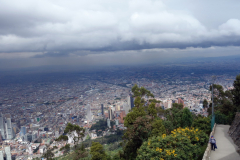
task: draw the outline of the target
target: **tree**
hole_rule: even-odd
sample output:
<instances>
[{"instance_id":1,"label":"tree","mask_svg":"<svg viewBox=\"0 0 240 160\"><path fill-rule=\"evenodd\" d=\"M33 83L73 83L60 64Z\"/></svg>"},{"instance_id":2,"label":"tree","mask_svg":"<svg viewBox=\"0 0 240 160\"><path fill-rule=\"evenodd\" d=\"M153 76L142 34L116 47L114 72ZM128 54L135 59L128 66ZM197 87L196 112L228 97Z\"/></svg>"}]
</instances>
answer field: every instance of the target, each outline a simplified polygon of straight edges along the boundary
<instances>
[{"instance_id":1,"label":"tree","mask_svg":"<svg viewBox=\"0 0 240 160\"><path fill-rule=\"evenodd\" d=\"M47 146L47 150L42 156L42 157L47 159L48 160L53 160L54 155L55 154L51 152L54 151L48 147L50 146Z\"/></svg>"},{"instance_id":2,"label":"tree","mask_svg":"<svg viewBox=\"0 0 240 160\"><path fill-rule=\"evenodd\" d=\"M70 144L66 144L66 145L60 148L60 151L63 151L63 154L65 154L69 152L70 150Z\"/></svg>"},{"instance_id":3,"label":"tree","mask_svg":"<svg viewBox=\"0 0 240 160\"><path fill-rule=\"evenodd\" d=\"M158 159L162 160L165 159L169 160L184 159L193 160L198 159L201 151L200 147L206 144L208 140L208 136L206 134L199 130L194 128L179 128L172 131L171 135L167 135L163 134L162 136L152 137L145 141L138 151L136 160L147 159Z\"/></svg>"},{"instance_id":4,"label":"tree","mask_svg":"<svg viewBox=\"0 0 240 160\"><path fill-rule=\"evenodd\" d=\"M133 125L129 126L125 132L123 137L126 142L127 142L123 149L124 151L124 159L133 159L135 158L137 154L136 153L137 149L141 146L144 141L147 140L150 135L151 128L151 124L150 122L152 121L150 116L146 116L142 117L139 117L134 121Z\"/></svg>"},{"instance_id":5,"label":"tree","mask_svg":"<svg viewBox=\"0 0 240 160\"><path fill-rule=\"evenodd\" d=\"M106 154L102 145L98 142L92 142L91 150L90 152L92 156L91 160L106 160Z\"/></svg>"},{"instance_id":6,"label":"tree","mask_svg":"<svg viewBox=\"0 0 240 160\"><path fill-rule=\"evenodd\" d=\"M231 124L235 116L235 113L237 110L234 99L234 94L237 94L235 88L231 91L224 91L222 86L214 84L214 105L215 115L217 116L215 120L216 120L216 123L220 123L224 122L226 124ZM210 103L208 110L208 114L211 115L212 113L212 104ZM210 90L212 90L212 87L210 87ZM218 110L220 112L217 112ZM217 113L219 114L217 115L216 113Z\"/></svg>"},{"instance_id":7,"label":"tree","mask_svg":"<svg viewBox=\"0 0 240 160\"><path fill-rule=\"evenodd\" d=\"M139 88L136 84L132 87L132 91L134 95L134 97L138 97L142 98L144 96L150 97L154 98L154 95L149 91L143 87Z\"/></svg>"},{"instance_id":8,"label":"tree","mask_svg":"<svg viewBox=\"0 0 240 160\"><path fill-rule=\"evenodd\" d=\"M157 117L157 111L155 107L155 103L152 102L148 107L147 109L148 115L150 115L152 118L153 121L154 117Z\"/></svg>"},{"instance_id":9,"label":"tree","mask_svg":"<svg viewBox=\"0 0 240 160\"><path fill-rule=\"evenodd\" d=\"M134 121L139 117L142 117L146 115L146 113L144 107L140 106L142 107L137 107L139 108L136 107L132 108L131 112L128 113L126 117L124 117L124 126L126 127L130 127L128 126L133 125Z\"/></svg>"},{"instance_id":10,"label":"tree","mask_svg":"<svg viewBox=\"0 0 240 160\"><path fill-rule=\"evenodd\" d=\"M166 134L166 130L163 124L161 119L157 119L159 120L154 120L153 125L152 123L152 127L151 136L161 136L162 134Z\"/></svg>"},{"instance_id":11,"label":"tree","mask_svg":"<svg viewBox=\"0 0 240 160\"><path fill-rule=\"evenodd\" d=\"M73 155L73 159L76 160L80 160L78 159L84 158L88 156L88 152L86 151L84 146L82 142L82 145L78 148L76 149Z\"/></svg>"},{"instance_id":12,"label":"tree","mask_svg":"<svg viewBox=\"0 0 240 160\"><path fill-rule=\"evenodd\" d=\"M170 135L168 134L172 133L170 132L174 130L174 127L172 122L167 120L165 120L164 119L163 124L166 130L166 134Z\"/></svg>"},{"instance_id":13,"label":"tree","mask_svg":"<svg viewBox=\"0 0 240 160\"><path fill-rule=\"evenodd\" d=\"M181 119L182 123L182 127L184 128L187 127L191 127L192 125L193 120L192 115L189 109L188 108L184 108L183 111L182 118Z\"/></svg>"},{"instance_id":14,"label":"tree","mask_svg":"<svg viewBox=\"0 0 240 160\"><path fill-rule=\"evenodd\" d=\"M83 139L85 133L85 129L77 125L76 125L69 123L68 123L64 131L65 134L69 134L69 136L73 137L73 139L75 147L76 149L76 145L80 140L81 139L82 141L82 137Z\"/></svg>"},{"instance_id":15,"label":"tree","mask_svg":"<svg viewBox=\"0 0 240 160\"><path fill-rule=\"evenodd\" d=\"M205 99L204 98L203 104L203 108L208 108L208 101Z\"/></svg>"},{"instance_id":16,"label":"tree","mask_svg":"<svg viewBox=\"0 0 240 160\"><path fill-rule=\"evenodd\" d=\"M174 108L176 108L180 110L183 109L183 104L173 103L172 106Z\"/></svg>"},{"instance_id":17,"label":"tree","mask_svg":"<svg viewBox=\"0 0 240 160\"><path fill-rule=\"evenodd\" d=\"M175 129L176 128L181 127L182 125L182 117L183 111L181 107L181 109L177 107L175 107L165 110L165 112L164 113L167 121L171 121Z\"/></svg>"},{"instance_id":18,"label":"tree","mask_svg":"<svg viewBox=\"0 0 240 160\"><path fill-rule=\"evenodd\" d=\"M238 111L240 111L240 74L236 76L236 79L233 84L234 88L232 91L233 98L233 102L235 106L236 106Z\"/></svg>"},{"instance_id":19,"label":"tree","mask_svg":"<svg viewBox=\"0 0 240 160\"><path fill-rule=\"evenodd\" d=\"M211 122L210 118L206 117L199 117L194 120L192 126L195 128L199 128L197 129L201 130L208 135L210 134L211 130Z\"/></svg>"},{"instance_id":20,"label":"tree","mask_svg":"<svg viewBox=\"0 0 240 160\"><path fill-rule=\"evenodd\" d=\"M64 135L59 136L56 140L55 138L55 141L67 141L68 140L68 136Z\"/></svg>"}]
</instances>

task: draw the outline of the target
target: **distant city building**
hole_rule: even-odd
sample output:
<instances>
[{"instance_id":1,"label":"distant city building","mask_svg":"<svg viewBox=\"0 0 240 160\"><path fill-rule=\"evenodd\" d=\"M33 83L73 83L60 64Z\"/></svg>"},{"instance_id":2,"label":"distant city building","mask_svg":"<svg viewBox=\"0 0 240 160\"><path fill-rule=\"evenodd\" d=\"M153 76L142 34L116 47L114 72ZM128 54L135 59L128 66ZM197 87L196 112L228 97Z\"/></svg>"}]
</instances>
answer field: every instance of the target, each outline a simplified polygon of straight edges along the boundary
<instances>
[{"instance_id":1,"label":"distant city building","mask_svg":"<svg viewBox=\"0 0 240 160\"><path fill-rule=\"evenodd\" d=\"M123 124L124 123L124 119L122 119L126 116L125 111L121 111L120 114L120 123Z\"/></svg>"},{"instance_id":2,"label":"distant city building","mask_svg":"<svg viewBox=\"0 0 240 160\"><path fill-rule=\"evenodd\" d=\"M111 128L110 121L109 117L107 120L107 125L110 129Z\"/></svg>"},{"instance_id":3,"label":"distant city building","mask_svg":"<svg viewBox=\"0 0 240 160\"><path fill-rule=\"evenodd\" d=\"M87 118L88 122L92 121L92 114L90 105L88 103L87 108Z\"/></svg>"},{"instance_id":4,"label":"distant city building","mask_svg":"<svg viewBox=\"0 0 240 160\"><path fill-rule=\"evenodd\" d=\"M21 129L20 136L23 136L27 133L26 126L21 126Z\"/></svg>"},{"instance_id":5,"label":"distant city building","mask_svg":"<svg viewBox=\"0 0 240 160\"><path fill-rule=\"evenodd\" d=\"M102 103L101 105L101 112L103 116L104 114L104 107Z\"/></svg>"},{"instance_id":6,"label":"distant city building","mask_svg":"<svg viewBox=\"0 0 240 160\"><path fill-rule=\"evenodd\" d=\"M178 104L182 104L184 108L184 102L182 98L178 98Z\"/></svg>"},{"instance_id":7,"label":"distant city building","mask_svg":"<svg viewBox=\"0 0 240 160\"><path fill-rule=\"evenodd\" d=\"M1 112L0 115L0 133L3 139L6 139L5 134L5 125L4 118Z\"/></svg>"},{"instance_id":8,"label":"distant city building","mask_svg":"<svg viewBox=\"0 0 240 160\"><path fill-rule=\"evenodd\" d=\"M134 99L130 93L129 96L127 98L127 103L130 109L132 109L134 106Z\"/></svg>"},{"instance_id":9,"label":"distant city building","mask_svg":"<svg viewBox=\"0 0 240 160\"><path fill-rule=\"evenodd\" d=\"M5 126L6 128L6 139L11 140L9 139L13 139L13 131L11 122L11 118L7 118Z\"/></svg>"},{"instance_id":10,"label":"distant city building","mask_svg":"<svg viewBox=\"0 0 240 160\"><path fill-rule=\"evenodd\" d=\"M24 135L24 141L27 142L32 142L33 138L32 140L33 137L32 134L28 134L28 133Z\"/></svg>"},{"instance_id":11,"label":"distant city building","mask_svg":"<svg viewBox=\"0 0 240 160\"><path fill-rule=\"evenodd\" d=\"M4 160L3 151L0 150L0 160Z\"/></svg>"},{"instance_id":12,"label":"distant city building","mask_svg":"<svg viewBox=\"0 0 240 160\"><path fill-rule=\"evenodd\" d=\"M118 126L119 124L119 120L117 118L115 121L115 125Z\"/></svg>"},{"instance_id":13,"label":"distant city building","mask_svg":"<svg viewBox=\"0 0 240 160\"><path fill-rule=\"evenodd\" d=\"M124 103L123 106L123 108L126 114L128 114L130 110L131 110L130 105L129 105L126 103Z\"/></svg>"},{"instance_id":14,"label":"distant city building","mask_svg":"<svg viewBox=\"0 0 240 160\"><path fill-rule=\"evenodd\" d=\"M112 109L109 108L108 112L108 116L111 121L113 118L113 116Z\"/></svg>"},{"instance_id":15,"label":"distant city building","mask_svg":"<svg viewBox=\"0 0 240 160\"><path fill-rule=\"evenodd\" d=\"M55 138L58 138L59 136L59 131L55 131Z\"/></svg>"},{"instance_id":16,"label":"distant city building","mask_svg":"<svg viewBox=\"0 0 240 160\"><path fill-rule=\"evenodd\" d=\"M120 111L120 105L116 105L115 110L116 111Z\"/></svg>"},{"instance_id":17,"label":"distant city building","mask_svg":"<svg viewBox=\"0 0 240 160\"><path fill-rule=\"evenodd\" d=\"M2 137L0 133L0 144L1 144L3 140L2 141Z\"/></svg>"},{"instance_id":18,"label":"distant city building","mask_svg":"<svg viewBox=\"0 0 240 160\"><path fill-rule=\"evenodd\" d=\"M8 146L6 147L5 148L6 160L12 160L11 155L11 153L10 146Z\"/></svg>"}]
</instances>

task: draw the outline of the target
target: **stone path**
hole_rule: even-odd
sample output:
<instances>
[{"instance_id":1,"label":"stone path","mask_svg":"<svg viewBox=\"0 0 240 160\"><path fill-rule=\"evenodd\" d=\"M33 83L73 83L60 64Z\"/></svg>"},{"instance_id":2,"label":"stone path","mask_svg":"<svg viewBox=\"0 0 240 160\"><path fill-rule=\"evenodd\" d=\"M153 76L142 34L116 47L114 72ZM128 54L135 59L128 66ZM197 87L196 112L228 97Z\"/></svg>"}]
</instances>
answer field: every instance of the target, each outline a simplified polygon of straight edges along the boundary
<instances>
[{"instance_id":1,"label":"stone path","mask_svg":"<svg viewBox=\"0 0 240 160\"><path fill-rule=\"evenodd\" d=\"M210 157L209 160L240 160L240 156L236 151L237 147L234 143L230 136L228 135L228 131L230 126L228 125L217 125L216 128L214 136L217 142L216 144L217 144L218 149L214 150L216 151L211 151Z\"/></svg>"}]
</instances>

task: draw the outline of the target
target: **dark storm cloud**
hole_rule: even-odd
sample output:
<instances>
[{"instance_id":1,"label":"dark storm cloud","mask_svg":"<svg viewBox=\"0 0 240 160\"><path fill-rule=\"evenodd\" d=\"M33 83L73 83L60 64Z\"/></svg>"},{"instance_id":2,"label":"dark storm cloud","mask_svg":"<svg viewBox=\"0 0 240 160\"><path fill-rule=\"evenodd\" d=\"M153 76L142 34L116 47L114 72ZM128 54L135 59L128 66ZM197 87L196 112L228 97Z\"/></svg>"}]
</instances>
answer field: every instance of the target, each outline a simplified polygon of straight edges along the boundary
<instances>
[{"instance_id":1,"label":"dark storm cloud","mask_svg":"<svg viewBox=\"0 0 240 160\"><path fill-rule=\"evenodd\" d=\"M175 6L169 2L163 1L140 0L124 1L117 2L105 0L99 1L94 0L88 1L56 1L52 0L30 1L25 0L21 1L10 0L1 2L0 13L0 20L1 52L22 51L50 51L73 50L130 50L150 48L179 48L208 46L215 45L219 46L230 45L239 45L240 25L240 21L236 15L231 15L231 11L224 13L230 15L228 21L223 20L217 27L208 30L208 24L201 23L194 15L200 15L196 13L192 16L190 6L188 11L183 8L190 5L182 3L174 10ZM211 6L212 13L216 7L217 12L219 6ZM230 0L226 2L222 1L222 3L231 4ZM236 6L240 2L234 1ZM204 5L205 1L199 4Z\"/></svg>"},{"instance_id":2,"label":"dark storm cloud","mask_svg":"<svg viewBox=\"0 0 240 160\"><path fill-rule=\"evenodd\" d=\"M27 63L21 62L18 66L26 64L26 66L46 64L77 64L82 61L82 64L105 63L113 64L118 63L133 63L149 61L160 58L167 57L179 57L193 54L200 55L206 55L205 52L209 52L213 55L224 55L218 51L226 47L229 54L236 54L240 44L240 1L234 0L225 1L221 0L208 1L204 0L195 2L188 0L176 1L178 0L123 0L119 1L111 0L74 0L70 1L64 0L23 0L19 1L15 0L0 0L0 59L4 59L33 58ZM102 62L96 61L100 58ZM210 48L216 46L220 48L216 48ZM39 59L34 62L34 58ZM199 48L202 48L199 53Z\"/></svg>"}]
</instances>

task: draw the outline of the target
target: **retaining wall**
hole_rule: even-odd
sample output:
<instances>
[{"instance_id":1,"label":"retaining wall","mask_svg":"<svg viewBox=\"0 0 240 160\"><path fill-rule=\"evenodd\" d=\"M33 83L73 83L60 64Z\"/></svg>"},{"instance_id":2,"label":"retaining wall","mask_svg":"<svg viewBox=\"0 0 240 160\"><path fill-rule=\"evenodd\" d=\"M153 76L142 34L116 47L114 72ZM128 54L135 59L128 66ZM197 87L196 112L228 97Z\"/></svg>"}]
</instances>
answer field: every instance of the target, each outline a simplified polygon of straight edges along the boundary
<instances>
[{"instance_id":1,"label":"retaining wall","mask_svg":"<svg viewBox=\"0 0 240 160\"><path fill-rule=\"evenodd\" d=\"M201 160L209 160L209 158L211 151L211 145L209 142L208 145L203 156L203 159ZM209 138L210 140L211 136L214 136L215 130L217 124L215 122L212 132L210 134Z\"/></svg>"}]
</instances>

